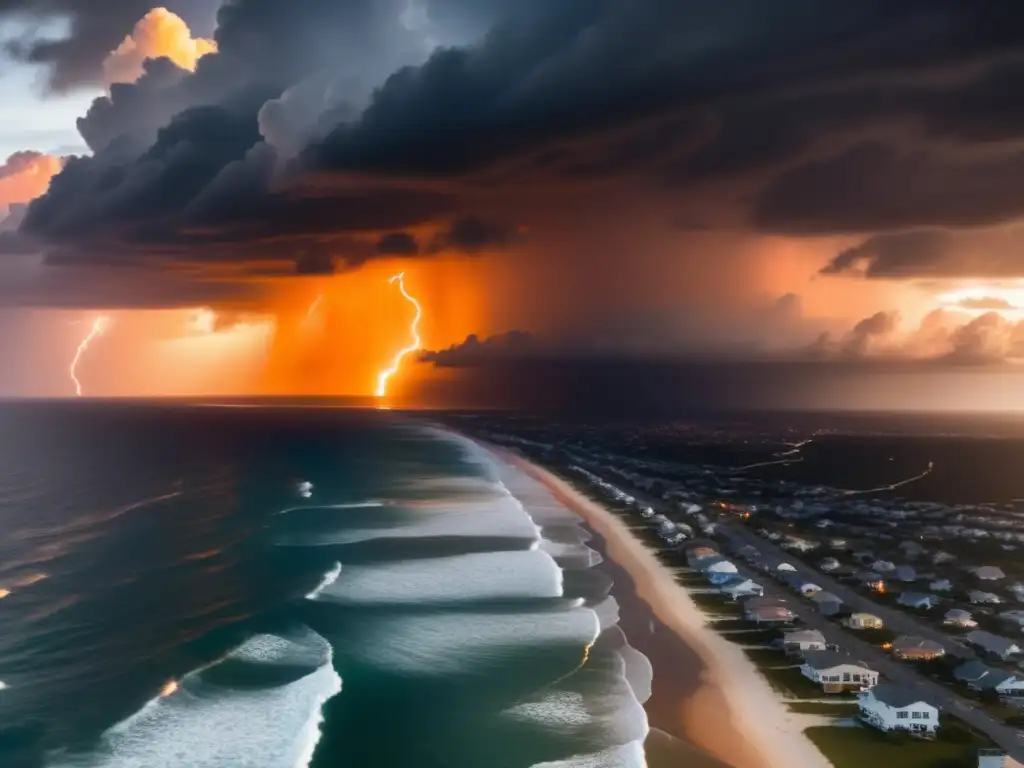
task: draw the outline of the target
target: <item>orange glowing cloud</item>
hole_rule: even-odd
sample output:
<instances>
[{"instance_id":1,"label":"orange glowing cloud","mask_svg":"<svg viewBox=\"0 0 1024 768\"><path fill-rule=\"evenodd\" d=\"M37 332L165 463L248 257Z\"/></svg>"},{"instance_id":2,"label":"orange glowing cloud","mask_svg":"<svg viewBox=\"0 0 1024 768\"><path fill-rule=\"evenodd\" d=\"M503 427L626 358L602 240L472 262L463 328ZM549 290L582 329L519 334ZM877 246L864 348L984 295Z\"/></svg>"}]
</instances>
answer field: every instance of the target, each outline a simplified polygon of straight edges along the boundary
<instances>
[{"instance_id":1,"label":"orange glowing cloud","mask_svg":"<svg viewBox=\"0 0 1024 768\"><path fill-rule=\"evenodd\" d=\"M28 202L47 191L51 178L61 171L62 160L57 157L40 153L24 151L11 155L4 164L0 165L0 209L16 204Z\"/></svg>"},{"instance_id":2,"label":"orange glowing cloud","mask_svg":"<svg viewBox=\"0 0 1024 768\"><path fill-rule=\"evenodd\" d=\"M200 57L218 51L215 40L192 37L191 31L183 19L165 8L155 8L147 13L135 26L133 30L114 51L109 54L103 63L104 76L107 84L135 82L142 74L144 60L153 58L166 57L182 68L194 72Z\"/></svg>"}]
</instances>

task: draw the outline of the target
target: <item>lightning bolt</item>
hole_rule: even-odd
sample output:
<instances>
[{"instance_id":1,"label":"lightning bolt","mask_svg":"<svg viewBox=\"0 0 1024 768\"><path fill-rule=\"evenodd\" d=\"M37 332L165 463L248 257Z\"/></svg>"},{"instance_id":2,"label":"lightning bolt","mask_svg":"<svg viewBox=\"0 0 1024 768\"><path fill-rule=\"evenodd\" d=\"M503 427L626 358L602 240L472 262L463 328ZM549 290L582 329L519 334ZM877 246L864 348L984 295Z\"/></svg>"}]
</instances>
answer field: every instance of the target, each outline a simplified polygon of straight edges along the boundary
<instances>
[{"instance_id":1,"label":"lightning bolt","mask_svg":"<svg viewBox=\"0 0 1024 768\"><path fill-rule=\"evenodd\" d=\"M324 299L324 294L319 294L311 304L308 309L304 317L303 322L305 325L311 322Z\"/></svg>"},{"instance_id":2,"label":"lightning bolt","mask_svg":"<svg viewBox=\"0 0 1024 768\"><path fill-rule=\"evenodd\" d=\"M75 388L76 396L82 398L83 392L81 383L77 377L76 373L79 363L93 341L104 334L108 328L110 323L110 318L100 316L95 319L88 334L82 340L78 346L69 368L69 373Z\"/></svg>"},{"instance_id":3,"label":"lightning bolt","mask_svg":"<svg viewBox=\"0 0 1024 768\"><path fill-rule=\"evenodd\" d=\"M413 340L411 344L399 350L396 354L390 367L379 373L375 395L380 398L385 396L387 392L388 381L399 369L404 358L408 355L420 349L422 341L419 335L418 328L422 315L422 308L419 302L407 292L404 282L404 272L392 276L388 281L389 285L397 283L402 296L415 307L416 313L410 328L411 335Z\"/></svg>"}]
</instances>

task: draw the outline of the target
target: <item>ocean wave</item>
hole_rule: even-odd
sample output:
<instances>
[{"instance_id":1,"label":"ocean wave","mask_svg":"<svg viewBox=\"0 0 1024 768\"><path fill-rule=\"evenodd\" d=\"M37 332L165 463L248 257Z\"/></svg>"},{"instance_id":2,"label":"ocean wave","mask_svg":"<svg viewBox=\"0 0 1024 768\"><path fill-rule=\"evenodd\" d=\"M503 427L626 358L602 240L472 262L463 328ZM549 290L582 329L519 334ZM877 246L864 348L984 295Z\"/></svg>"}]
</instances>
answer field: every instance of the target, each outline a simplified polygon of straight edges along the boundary
<instances>
[{"instance_id":1,"label":"ocean wave","mask_svg":"<svg viewBox=\"0 0 1024 768\"><path fill-rule=\"evenodd\" d=\"M544 598L560 597L562 593L561 571L550 556L542 551L521 550L508 552L478 553L392 563L382 566L350 566L346 568L345 578L321 589L320 598L351 604L423 603L533 597Z\"/></svg>"},{"instance_id":2,"label":"ocean wave","mask_svg":"<svg viewBox=\"0 0 1024 768\"><path fill-rule=\"evenodd\" d=\"M185 676L171 694L150 700L139 712L104 733L97 748L86 754L63 753L52 755L46 764L51 768L154 768L158 766L188 766L192 768L293 768L307 765L318 738L322 704L341 690L341 680L332 667L332 648L322 637L307 629L298 629L285 636L255 635L230 654L224 661ZM234 664L239 672L258 678L260 667L285 667L297 670L291 681L283 685L227 686L218 681L218 670L225 664Z\"/></svg>"}]
</instances>

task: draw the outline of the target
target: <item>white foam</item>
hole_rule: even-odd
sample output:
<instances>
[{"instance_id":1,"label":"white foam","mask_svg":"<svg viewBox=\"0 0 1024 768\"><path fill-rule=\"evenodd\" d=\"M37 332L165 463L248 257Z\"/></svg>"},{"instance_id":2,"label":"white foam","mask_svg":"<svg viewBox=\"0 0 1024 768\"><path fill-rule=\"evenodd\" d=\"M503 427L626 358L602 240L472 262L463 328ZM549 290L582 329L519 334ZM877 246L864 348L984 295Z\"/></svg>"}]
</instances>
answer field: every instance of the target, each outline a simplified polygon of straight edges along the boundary
<instances>
[{"instance_id":1,"label":"white foam","mask_svg":"<svg viewBox=\"0 0 1024 768\"><path fill-rule=\"evenodd\" d=\"M541 598L554 598L562 595L562 573L549 555L542 551L521 550L489 553L478 553L429 559L418 559L372 566L351 565L345 568L345 578L321 589L320 598L351 604L427 603L449 601L536 597Z\"/></svg>"},{"instance_id":2,"label":"white foam","mask_svg":"<svg viewBox=\"0 0 1024 768\"><path fill-rule=\"evenodd\" d=\"M286 663L313 658L326 662L298 680L277 687L253 689L224 688L204 681L200 672L184 677L176 694L150 702L139 712L108 731L96 752L87 756L54 755L46 764L51 768L154 768L158 766L186 766L193 768L300 768L308 764L319 739L322 704L341 690L341 680L332 667L330 645L312 631L293 640L267 635L256 636L232 653L229 658L267 663Z\"/></svg>"},{"instance_id":3,"label":"white foam","mask_svg":"<svg viewBox=\"0 0 1024 768\"><path fill-rule=\"evenodd\" d=\"M290 533L279 535L278 540L281 544L310 546L326 546L358 543L372 540L400 538L415 539L425 537L451 536L521 538L530 541L538 539L536 527L514 498L493 495L472 501L410 504L403 508L415 515L415 519L398 525L381 526L347 527L341 522L337 530Z\"/></svg>"},{"instance_id":4,"label":"white foam","mask_svg":"<svg viewBox=\"0 0 1024 768\"><path fill-rule=\"evenodd\" d=\"M308 599L315 600L327 588L334 584L340 575L342 570L342 563L336 562L335 566L327 572L318 586L305 597Z\"/></svg>"}]
</instances>

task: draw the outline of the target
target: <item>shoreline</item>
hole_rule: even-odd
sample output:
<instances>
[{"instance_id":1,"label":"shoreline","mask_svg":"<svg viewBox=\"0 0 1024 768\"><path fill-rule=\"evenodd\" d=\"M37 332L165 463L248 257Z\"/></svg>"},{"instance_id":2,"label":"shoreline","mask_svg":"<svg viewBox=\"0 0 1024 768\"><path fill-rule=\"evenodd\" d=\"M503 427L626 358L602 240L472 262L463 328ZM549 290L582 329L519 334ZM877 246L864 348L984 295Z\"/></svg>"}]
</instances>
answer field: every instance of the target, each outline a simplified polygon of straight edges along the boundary
<instances>
[{"instance_id":1,"label":"shoreline","mask_svg":"<svg viewBox=\"0 0 1024 768\"><path fill-rule=\"evenodd\" d=\"M804 717L791 712L743 650L707 626L706 617L671 573L617 515L582 494L568 482L517 454L494 446L488 448L545 486L561 502L579 516L602 540L607 559L628 576L636 596L675 639L675 651L664 641L650 648L656 679L673 671L671 654L681 652L680 644L696 655L701 666L695 690L673 675L675 685L669 685L664 697L650 701L651 728L674 737L684 733L686 740L734 768L832 768L830 764L799 727ZM645 643L630 639L641 651Z\"/></svg>"}]
</instances>

